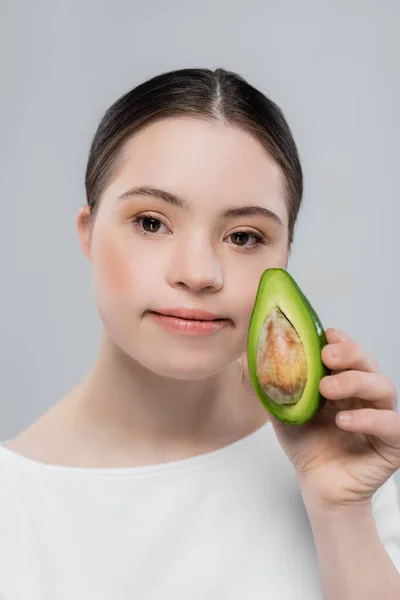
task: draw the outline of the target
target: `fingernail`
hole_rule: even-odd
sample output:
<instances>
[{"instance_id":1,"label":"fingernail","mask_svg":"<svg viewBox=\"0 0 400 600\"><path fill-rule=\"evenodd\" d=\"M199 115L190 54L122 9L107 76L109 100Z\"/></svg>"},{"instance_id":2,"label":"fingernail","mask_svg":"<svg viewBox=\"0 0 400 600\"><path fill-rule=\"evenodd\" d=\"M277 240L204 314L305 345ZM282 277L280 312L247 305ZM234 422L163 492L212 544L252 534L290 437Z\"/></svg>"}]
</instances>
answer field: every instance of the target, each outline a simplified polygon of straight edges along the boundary
<instances>
[{"instance_id":1,"label":"fingernail","mask_svg":"<svg viewBox=\"0 0 400 600\"><path fill-rule=\"evenodd\" d=\"M343 423L349 423L352 419L353 415L350 413L347 412L339 414L339 420Z\"/></svg>"},{"instance_id":2,"label":"fingernail","mask_svg":"<svg viewBox=\"0 0 400 600\"><path fill-rule=\"evenodd\" d=\"M327 351L330 358L334 358L338 357L339 353L338 348L336 347L328 347Z\"/></svg>"},{"instance_id":3,"label":"fingernail","mask_svg":"<svg viewBox=\"0 0 400 600\"><path fill-rule=\"evenodd\" d=\"M336 377L337 376L331 375L330 376L326 376L325 379L327 380L330 390L334 392L337 392L339 388L339 383Z\"/></svg>"},{"instance_id":4,"label":"fingernail","mask_svg":"<svg viewBox=\"0 0 400 600\"><path fill-rule=\"evenodd\" d=\"M336 329L334 329L335 335L338 336L336 337L342 341L346 341L347 337L345 333L340 330Z\"/></svg>"}]
</instances>

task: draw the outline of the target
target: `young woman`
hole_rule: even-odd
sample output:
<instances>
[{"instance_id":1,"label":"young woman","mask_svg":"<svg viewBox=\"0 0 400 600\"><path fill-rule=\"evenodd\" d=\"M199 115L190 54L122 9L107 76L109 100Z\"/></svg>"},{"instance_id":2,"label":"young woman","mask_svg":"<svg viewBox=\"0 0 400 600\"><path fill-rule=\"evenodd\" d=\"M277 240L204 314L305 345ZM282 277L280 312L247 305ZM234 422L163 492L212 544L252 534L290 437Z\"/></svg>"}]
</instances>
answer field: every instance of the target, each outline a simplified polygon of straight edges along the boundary
<instances>
[{"instance_id":1,"label":"young woman","mask_svg":"<svg viewBox=\"0 0 400 600\"><path fill-rule=\"evenodd\" d=\"M242 78L226 70L186 69L159 75L129 91L105 112L90 148L86 177L87 205L78 210L77 225L82 251L92 265L95 303L102 322L102 343L92 369L71 391L29 427L0 446L0 596L2 600L122 599L249 600L255 599L338 600L394 600L400 598L400 515L393 475L400 465L400 419L393 382L379 371L376 361L344 333L329 328L322 358L334 374L321 380L320 390L328 399L324 408L311 422L297 428L281 424L268 414L249 384L246 353L247 331L260 277L267 267L286 268L302 196L302 172L295 143L280 108ZM354 420L342 423L338 416L348 407Z\"/></svg>"}]
</instances>

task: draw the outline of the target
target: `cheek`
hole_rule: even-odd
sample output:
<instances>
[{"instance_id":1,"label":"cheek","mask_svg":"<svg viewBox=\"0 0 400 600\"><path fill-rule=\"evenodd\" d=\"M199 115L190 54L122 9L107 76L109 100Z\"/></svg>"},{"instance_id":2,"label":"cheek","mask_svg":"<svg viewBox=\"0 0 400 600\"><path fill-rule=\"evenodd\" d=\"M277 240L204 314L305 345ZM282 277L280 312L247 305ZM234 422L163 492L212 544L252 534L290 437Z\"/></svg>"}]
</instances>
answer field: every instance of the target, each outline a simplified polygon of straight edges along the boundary
<instances>
[{"instance_id":1,"label":"cheek","mask_svg":"<svg viewBox=\"0 0 400 600\"><path fill-rule=\"evenodd\" d=\"M249 324L251 316L254 306L260 280L265 270L269 268L285 268L286 262L286 253L279 248L273 248L267 256L262 256L262 262L254 265L250 268L246 268L239 276L236 272L234 277L239 279L240 283L235 279L233 287L233 297L237 297L237 303L238 313L243 321Z\"/></svg>"},{"instance_id":2,"label":"cheek","mask_svg":"<svg viewBox=\"0 0 400 600\"><path fill-rule=\"evenodd\" d=\"M132 297L133 291L135 284L138 267L133 257L128 255L123 243L117 243L114 236L109 233L104 233L97 239L93 249L93 273L95 290L99 297L114 299L121 302Z\"/></svg>"}]
</instances>

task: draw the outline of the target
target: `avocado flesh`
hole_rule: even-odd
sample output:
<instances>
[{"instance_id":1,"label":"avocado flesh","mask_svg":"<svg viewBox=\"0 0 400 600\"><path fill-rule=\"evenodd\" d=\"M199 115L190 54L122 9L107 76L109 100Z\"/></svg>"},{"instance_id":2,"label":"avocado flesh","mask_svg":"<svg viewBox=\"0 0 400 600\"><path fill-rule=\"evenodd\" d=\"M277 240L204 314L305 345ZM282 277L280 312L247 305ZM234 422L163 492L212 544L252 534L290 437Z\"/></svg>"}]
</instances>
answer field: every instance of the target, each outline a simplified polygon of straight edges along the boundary
<instances>
[{"instance_id":1,"label":"avocado flesh","mask_svg":"<svg viewBox=\"0 0 400 600\"><path fill-rule=\"evenodd\" d=\"M318 316L308 300L292 277L283 269L272 268L263 272L260 281L249 327L247 353L250 379L259 398L269 412L282 422L293 425L300 425L308 422L326 401L319 391L319 385L321 378L330 373L322 361L321 350L327 342L324 330Z\"/></svg>"}]
</instances>

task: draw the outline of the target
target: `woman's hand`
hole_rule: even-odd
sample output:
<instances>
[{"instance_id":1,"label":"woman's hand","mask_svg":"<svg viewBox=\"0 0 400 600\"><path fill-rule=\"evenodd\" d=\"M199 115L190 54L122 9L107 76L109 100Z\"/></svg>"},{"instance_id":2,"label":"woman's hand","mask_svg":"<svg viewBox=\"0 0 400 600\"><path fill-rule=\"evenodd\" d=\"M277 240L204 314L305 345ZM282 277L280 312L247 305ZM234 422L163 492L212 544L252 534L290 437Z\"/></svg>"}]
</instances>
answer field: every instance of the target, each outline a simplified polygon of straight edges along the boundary
<instances>
[{"instance_id":1,"label":"woman's hand","mask_svg":"<svg viewBox=\"0 0 400 600\"><path fill-rule=\"evenodd\" d=\"M301 426L290 426L269 415L277 437L283 449L295 468L301 489L305 490L324 505L341 506L370 503L373 495L400 467L400 415L397 411L397 393L392 380L380 372L377 362L362 347L340 331L331 328L326 331L328 344L322 349L321 357L326 366L332 370L332 375L323 378L320 383L320 392L327 399L322 409L307 423ZM243 368L242 381L247 390L255 394L248 375L247 354L243 353L241 357ZM339 419L342 414L350 414L351 420L345 423Z\"/></svg>"}]
</instances>

